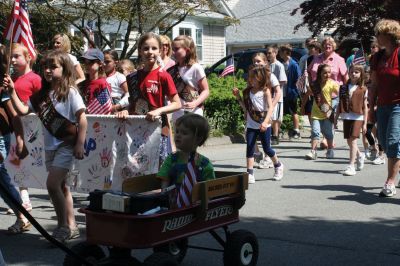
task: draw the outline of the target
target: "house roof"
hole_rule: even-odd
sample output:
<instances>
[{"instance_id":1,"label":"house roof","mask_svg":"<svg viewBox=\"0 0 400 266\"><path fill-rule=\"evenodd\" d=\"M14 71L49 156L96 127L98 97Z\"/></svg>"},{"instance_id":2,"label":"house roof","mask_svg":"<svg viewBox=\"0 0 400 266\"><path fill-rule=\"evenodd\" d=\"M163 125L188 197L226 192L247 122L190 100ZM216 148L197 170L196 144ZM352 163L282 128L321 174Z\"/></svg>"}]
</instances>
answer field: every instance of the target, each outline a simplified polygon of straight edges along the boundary
<instances>
[{"instance_id":1,"label":"house roof","mask_svg":"<svg viewBox=\"0 0 400 266\"><path fill-rule=\"evenodd\" d=\"M305 27L301 27L295 34L293 30L296 25L302 22L302 16L298 12L293 17L289 14L305 0L232 0L227 2L229 6L238 19L240 19L240 24L235 26L229 26L226 31L226 41L227 45L236 45L240 46L257 45L261 45L271 43L296 42L302 42L313 34Z\"/></svg>"}]
</instances>

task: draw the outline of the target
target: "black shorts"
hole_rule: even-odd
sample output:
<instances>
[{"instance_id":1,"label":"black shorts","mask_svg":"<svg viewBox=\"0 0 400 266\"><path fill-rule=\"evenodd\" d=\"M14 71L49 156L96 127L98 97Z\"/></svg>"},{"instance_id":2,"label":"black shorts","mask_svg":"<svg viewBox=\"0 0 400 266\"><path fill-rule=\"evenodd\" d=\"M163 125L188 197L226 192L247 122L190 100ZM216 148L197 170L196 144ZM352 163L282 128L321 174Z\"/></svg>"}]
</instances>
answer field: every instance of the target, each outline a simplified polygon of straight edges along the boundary
<instances>
[{"instance_id":1,"label":"black shorts","mask_svg":"<svg viewBox=\"0 0 400 266\"><path fill-rule=\"evenodd\" d=\"M298 109L299 105L299 98L287 99L289 98L284 98L284 115L288 114L290 115L297 114Z\"/></svg>"}]
</instances>

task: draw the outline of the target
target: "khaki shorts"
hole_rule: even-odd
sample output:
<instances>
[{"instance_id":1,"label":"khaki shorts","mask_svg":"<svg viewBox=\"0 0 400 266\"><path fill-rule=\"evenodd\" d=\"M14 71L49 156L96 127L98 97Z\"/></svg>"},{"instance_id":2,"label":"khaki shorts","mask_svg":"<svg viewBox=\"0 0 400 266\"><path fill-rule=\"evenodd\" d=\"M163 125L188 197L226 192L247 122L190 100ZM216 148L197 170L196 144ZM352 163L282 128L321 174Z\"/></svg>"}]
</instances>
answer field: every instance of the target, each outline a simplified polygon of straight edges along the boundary
<instances>
[{"instance_id":1,"label":"khaki shorts","mask_svg":"<svg viewBox=\"0 0 400 266\"><path fill-rule=\"evenodd\" d=\"M46 150L45 153L45 164L47 171L49 171L51 167L56 167L71 170L74 162L73 149L73 147L69 145L61 145L55 150Z\"/></svg>"},{"instance_id":2,"label":"khaki shorts","mask_svg":"<svg viewBox=\"0 0 400 266\"><path fill-rule=\"evenodd\" d=\"M272 116L272 121L278 121L282 122L283 120L283 102L278 102L274 109Z\"/></svg>"}]
</instances>

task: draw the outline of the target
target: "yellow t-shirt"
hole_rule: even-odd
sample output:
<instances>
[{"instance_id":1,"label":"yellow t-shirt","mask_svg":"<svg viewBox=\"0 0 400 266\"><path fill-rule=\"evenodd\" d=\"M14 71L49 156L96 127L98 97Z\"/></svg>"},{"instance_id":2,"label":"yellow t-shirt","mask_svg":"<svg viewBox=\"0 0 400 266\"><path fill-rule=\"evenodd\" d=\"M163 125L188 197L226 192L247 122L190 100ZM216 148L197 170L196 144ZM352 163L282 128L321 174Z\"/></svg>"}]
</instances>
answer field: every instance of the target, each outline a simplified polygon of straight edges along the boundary
<instances>
[{"instance_id":1,"label":"yellow t-shirt","mask_svg":"<svg viewBox=\"0 0 400 266\"><path fill-rule=\"evenodd\" d=\"M339 89L339 85L334 80L330 79L329 78L324 86L323 85L322 91L322 95L327 101L330 106L332 106L332 99L331 95L334 94L338 94ZM311 115L312 119L321 120L322 120L326 119L326 115L322 112L316 103L314 98Z\"/></svg>"}]
</instances>

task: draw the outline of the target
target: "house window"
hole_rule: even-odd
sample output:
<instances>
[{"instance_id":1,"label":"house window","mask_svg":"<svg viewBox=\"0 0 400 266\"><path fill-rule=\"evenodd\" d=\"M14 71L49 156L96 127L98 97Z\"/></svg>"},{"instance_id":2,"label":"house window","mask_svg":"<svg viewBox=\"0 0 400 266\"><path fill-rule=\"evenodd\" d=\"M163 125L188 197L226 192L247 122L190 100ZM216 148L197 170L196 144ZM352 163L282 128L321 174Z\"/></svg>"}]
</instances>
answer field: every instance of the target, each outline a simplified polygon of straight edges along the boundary
<instances>
[{"instance_id":1,"label":"house window","mask_svg":"<svg viewBox=\"0 0 400 266\"><path fill-rule=\"evenodd\" d=\"M193 36L192 35L192 29L190 28L179 28L179 35Z\"/></svg>"},{"instance_id":2,"label":"house window","mask_svg":"<svg viewBox=\"0 0 400 266\"><path fill-rule=\"evenodd\" d=\"M122 50L124 45L123 38L122 34L113 33L109 33L109 39L112 44L113 48L114 49L118 50Z\"/></svg>"},{"instance_id":3,"label":"house window","mask_svg":"<svg viewBox=\"0 0 400 266\"><path fill-rule=\"evenodd\" d=\"M196 50L198 58L198 59L200 62L203 58L202 53L203 43L202 38L203 30L201 29L196 29Z\"/></svg>"}]
</instances>

